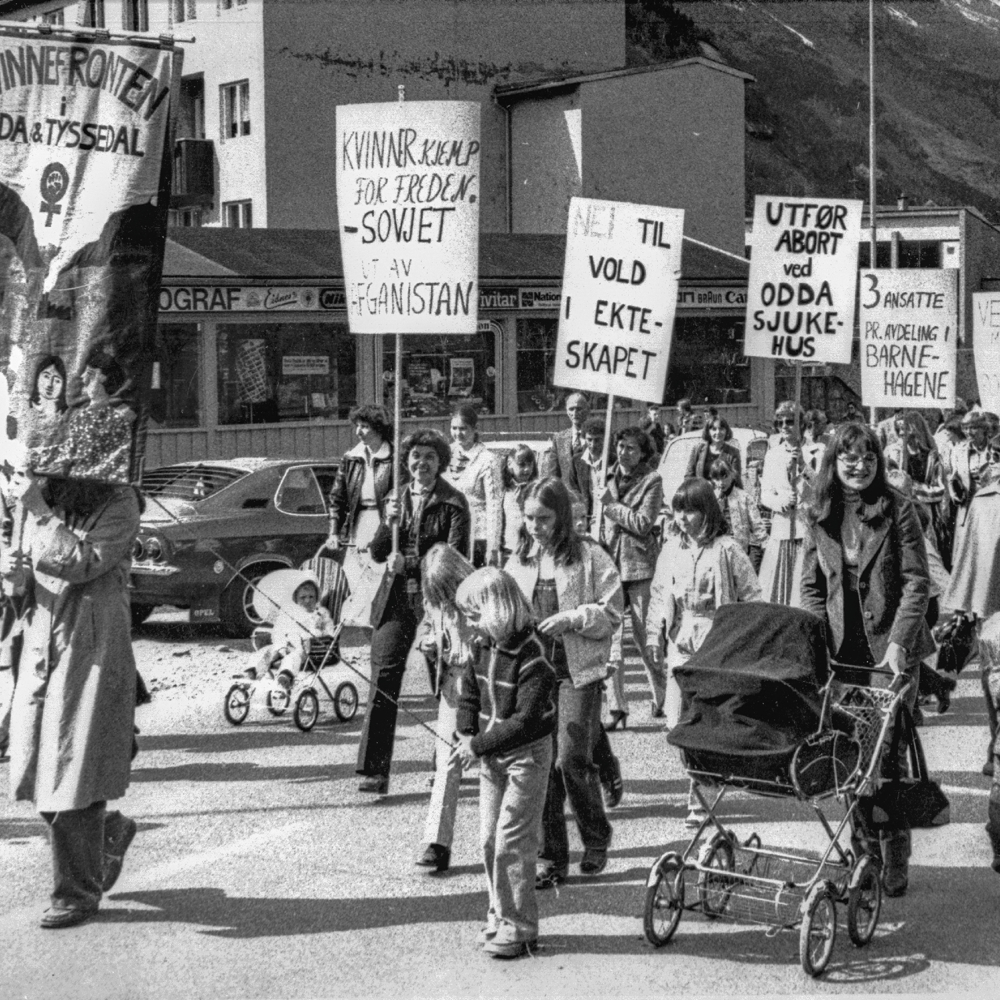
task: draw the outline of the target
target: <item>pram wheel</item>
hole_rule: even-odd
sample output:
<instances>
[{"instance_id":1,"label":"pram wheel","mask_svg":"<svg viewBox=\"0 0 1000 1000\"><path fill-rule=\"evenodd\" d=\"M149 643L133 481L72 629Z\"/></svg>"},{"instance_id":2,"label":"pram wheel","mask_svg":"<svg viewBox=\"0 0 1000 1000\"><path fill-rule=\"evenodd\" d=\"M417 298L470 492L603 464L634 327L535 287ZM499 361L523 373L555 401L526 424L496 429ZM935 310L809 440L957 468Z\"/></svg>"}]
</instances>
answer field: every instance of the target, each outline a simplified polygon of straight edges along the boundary
<instances>
[{"instance_id":1,"label":"pram wheel","mask_svg":"<svg viewBox=\"0 0 1000 1000\"><path fill-rule=\"evenodd\" d=\"M805 972L814 978L821 975L829 962L836 939L836 912L833 887L829 881L824 880L814 885L803 903L803 918L800 931L800 961Z\"/></svg>"},{"instance_id":2,"label":"pram wheel","mask_svg":"<svg viewBox=\"0 0 1000 1000\"><path fill-rule=\"evenodd\" d=\"M282 688L276 688L268 692L266 702L268 710L273 716L279 716L283 715L289 706L290 696L288 692Z\"/></svg>"},{"instance_id":3,"label":"pram wheel","mask_svg":"<svg viewBox=\"0 0 1000 1000\"><path fill-rule=\"evenodd\" d=\"M245 684L237 683L231 686L226 695L224 703L224 713L228 722L235 726L242 724L248 716L250 703L249 692Z\"/></svg>"},{"instance_id":4,"label":"pram wheel","mask_svg":"<svg viewBox=\"0 0 1000 1000\"><path fill-rule=\"evenodd\" d=\"M847 915L847 930L852 943L859 947L865 946L871 941L879 920L882 898L879 864L867 855L863 855L852 872L848 888Z\"/></svg>"},{"instance_id":5,"label":"pram wheel","mask_svg":"<svg viewBox=\"0 0 1000 1000\"><path fill-rule=\"evenodd\" d=\"M319 716L319 701L316 692L311 688L306 688L300 694L297 700L294 711L294 721L297 727L303 732L309 732L315 725Z\"/></svg>"},{"instance_id":6,"label":"pram wheel","mask_svg":"<svg viewBox=\"0 0 1000 1000\"><path fill-rule=\"evenodd\" d=\"M333 700L335 714L340 722L349 722L355 715L358 708L359 701L357 688L351 681L344 681L335 688Z\"/></svg>"},{"instance_id":7,"label":"pram wheel","mask_svg":"<svg viewBox=\"0 0 1000 1000\"><path fill-rule=\"evenodd\" d=\"M735 872L735 860L733 847L730 838L718 832L701 849L698 860L699 867L719 870L720 875L700 870L697 883L699 904L707 918L716 919L724 914L734 887L734 881L730 873Z\"/></svg>"},{"instance_id":8,"label":"pram wheel","mask_svg":"<svg viewBox=\"0 0 1000 1000\"><path fill-rule=\"evenodd\" d=\"M680 921L684 907L684 865L679 854L672 852L659 861L651 872L648 880L644 906L644 932L648 941L655 947L661 947L667 944L672 937Z\"/></svg>"}]
</instances>

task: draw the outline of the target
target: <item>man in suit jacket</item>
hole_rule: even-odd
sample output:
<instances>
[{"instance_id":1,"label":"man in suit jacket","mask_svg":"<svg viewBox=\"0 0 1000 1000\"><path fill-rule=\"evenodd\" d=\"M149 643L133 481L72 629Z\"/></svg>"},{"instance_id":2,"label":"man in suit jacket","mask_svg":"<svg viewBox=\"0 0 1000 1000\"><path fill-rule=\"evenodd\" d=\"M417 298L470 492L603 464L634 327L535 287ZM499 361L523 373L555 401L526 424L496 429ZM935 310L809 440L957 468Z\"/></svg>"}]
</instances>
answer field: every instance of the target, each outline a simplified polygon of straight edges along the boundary
<instances>
[{"instance_id":1,"label":"man in suit jacket","mask_svg":"<svg viewBox=\"0 0 1000 1000\"><path fill-rule=\"evenodd\" d=\"M582 497L587 505L589 515L591 502L590 467L580 460L587 443L582 429L590 413L589 400L581 393L572 393L566 400L566 412L571 422L570 428L553 434L551 447L542 457L541 477L551 476L562 479L566 486Z\"/></svg>"}]
</instances>

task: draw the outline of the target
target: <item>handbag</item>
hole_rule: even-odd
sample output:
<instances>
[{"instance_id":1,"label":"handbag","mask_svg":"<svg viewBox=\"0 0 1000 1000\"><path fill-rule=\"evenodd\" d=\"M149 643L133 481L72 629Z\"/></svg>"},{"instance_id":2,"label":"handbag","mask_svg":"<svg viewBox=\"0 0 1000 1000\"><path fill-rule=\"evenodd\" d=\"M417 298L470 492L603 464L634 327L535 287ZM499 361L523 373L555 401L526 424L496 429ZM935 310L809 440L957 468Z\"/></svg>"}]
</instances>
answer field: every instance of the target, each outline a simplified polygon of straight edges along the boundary
<instances>
[{"instance_id":1,"label":"handbag","mask_svg":"<svg viewBox=\"0 0 1000 1000\"><path fill-rule=\"evenodd\" d=\"M910 775L900 775L898 782L890 782L879 791L894 798L897 814L903 814L911 828L928 828L946 825L950 822L950 802L938 783L929 777L921 741L908 709L904 707L900 712L899 721L889 750L889 754L898 754L901 741L905 739Z\"/></svg>"},{"instance_id":2,"label":"handbag","mask_svg":"<svg viewBox=\"0 0 1000 1000\"><path fill-rule=\"evenodd\" d=\"M939 646L938 654L937 669L946 673L959 674L970 658L975 642L975 625L973 619L961 613L957 613L953 618L934 629L934 637Z\"/></svg>"}]
</instances>

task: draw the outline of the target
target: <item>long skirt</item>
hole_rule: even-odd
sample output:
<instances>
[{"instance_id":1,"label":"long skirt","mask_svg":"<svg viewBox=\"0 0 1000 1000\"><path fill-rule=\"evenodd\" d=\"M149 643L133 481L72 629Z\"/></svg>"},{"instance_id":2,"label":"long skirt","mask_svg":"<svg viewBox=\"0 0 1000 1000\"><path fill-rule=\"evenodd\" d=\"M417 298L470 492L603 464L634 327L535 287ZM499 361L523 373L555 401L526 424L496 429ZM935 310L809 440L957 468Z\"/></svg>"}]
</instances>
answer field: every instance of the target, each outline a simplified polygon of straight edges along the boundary
<instances>
[{"instance_id":1,"label":"long skirt","mask_svg":"<svg viewBox=\"0 0 1000 1000\"><path fill-rule=\"evenodd\" d=\"M762 558L759 576L763 600L788 606L797 607L801 606L800 591L803 563L803 538L779 540L772 536L767 542Z\"/></svg>"}]
</instances>

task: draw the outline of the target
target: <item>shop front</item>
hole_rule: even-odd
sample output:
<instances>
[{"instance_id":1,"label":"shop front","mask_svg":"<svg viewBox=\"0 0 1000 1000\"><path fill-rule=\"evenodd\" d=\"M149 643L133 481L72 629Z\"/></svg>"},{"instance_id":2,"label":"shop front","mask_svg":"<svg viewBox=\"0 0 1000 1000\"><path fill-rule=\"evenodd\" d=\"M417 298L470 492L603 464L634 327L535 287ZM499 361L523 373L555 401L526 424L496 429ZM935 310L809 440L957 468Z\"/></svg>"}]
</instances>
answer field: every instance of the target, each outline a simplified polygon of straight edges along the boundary
<instances>
[{"instance_id":1,"label":"shop front","mask_svg":"<svg viewBox=\"0 0 1000 1000\"><path fill-rule=\"evenodd\" d=\"M342 272L332 250L336 234L296 232L295 254L281 253L282 231L254 230L241 233L238 247L227 249L226 230L171 230L171 241L184 240L184 253L168 253L160 304L159 344L147 452L147 468L185 460L267 455L322 457L339 455L354 442L347 414L358 402L392 403L395 337L352 336L347 325ZM559 237L484 236L478 329L474 335L416 335L403 337L403 431L429 425L446 432L452 410L463 402L479 410L481 433L538 438L563 428L566 391L552 386L564 241ZM737 259L696 248L685 256L665 403L671 405L683 397L718 407L735 424L757 424L773 401L763 361L742 357L747 265ZM622 426L641 415L641 408L630 400L616 399L615 425ZM595 411L607 404L596 382L593 396ZM248 254L248 239L257 234L263 250ZM315 254L304 245L310 235L316 242Z\"/></svg>"}]
</instances>

